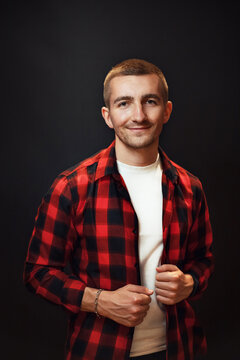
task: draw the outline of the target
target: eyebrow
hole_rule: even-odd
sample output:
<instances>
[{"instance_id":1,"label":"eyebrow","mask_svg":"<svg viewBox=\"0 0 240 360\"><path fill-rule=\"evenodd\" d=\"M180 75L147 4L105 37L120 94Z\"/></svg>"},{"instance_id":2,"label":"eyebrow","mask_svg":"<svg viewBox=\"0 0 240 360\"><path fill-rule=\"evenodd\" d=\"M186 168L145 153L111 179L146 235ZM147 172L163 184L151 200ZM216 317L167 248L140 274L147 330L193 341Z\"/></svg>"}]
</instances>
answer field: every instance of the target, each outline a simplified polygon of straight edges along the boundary
<instances>
[{"instance_id":1,"label":"eyebrow","mask_svg":"<svg viewBox=\"0 0 240 360\"><path fill-rule=\"evenodd\" d=\"M114 101L114 105L115 104L118 102L126 100L129 101L130 99L130 101L134 99L132 96L119 96L121 97L117 97ZM141 97L141 100L148 98L154 98L160 101L162 99L156 94L148 93L150 94L146 94Z\"/></svg>"},{"instance_id":2,"label":"eyebrow","mask_svg":"<svg viewBox=\"0 0 240 360\"><path fill-rule=\"evenodd\" d=\"M160 101L161 101L161 99L158 95L153 93L149 93L149 94L144 95L140 98L143 99L150 98L154 98Z\"/></svg>"},{"instance_id":3,"label":"eyebrow","mask_svg":"<svg viewBox=\"0 0 240 360\"><path fill-rule=\"evenodd\" d=\"M133 97L129 96L122 96L118 97L114 100L114 104L116 104L118 102L125 100L133 100Z\"/></svg>"}]
</instances>

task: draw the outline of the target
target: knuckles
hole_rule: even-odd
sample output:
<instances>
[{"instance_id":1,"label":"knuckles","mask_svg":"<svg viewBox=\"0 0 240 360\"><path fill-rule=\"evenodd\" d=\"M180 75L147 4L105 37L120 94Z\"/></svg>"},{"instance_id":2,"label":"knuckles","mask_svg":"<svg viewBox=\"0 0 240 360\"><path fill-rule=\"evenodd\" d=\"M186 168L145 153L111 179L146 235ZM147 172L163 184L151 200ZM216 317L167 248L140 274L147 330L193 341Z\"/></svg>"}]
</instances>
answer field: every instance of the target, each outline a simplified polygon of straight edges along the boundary
<instances>
[{"instance_id":1,"label":"knuckles","mask_svg":"<svg viewBox=\"0 0 240 360\"><path fill-rule=\"evenodd\" d=\"M136 306L134 306L133 308L132 306L131 313L132 314L134 314L132 316L134 317L136 313L137 315L140 311L140 308Z\"/></svg>"},{"instance_id":2,"label":"knuckles","mask_svg":"<svg viewBox=\"0 0 240 360\"><path fill-rule=\"evenodd\" d=\"M151 297L146 295L134 295L132 299L132 303L138 305L142 304L141 305L149 304L151 301Z\"/></svg>"},{"instance_id":3,"label":"knuckles","mask_svg":"<svg viewBox=\"0 0 240 360\"><path fill-rule=\"evenodd\" d=\"M149 305L139 306L136 305L131 307L129 312L134 316L136 315L143 314L143 312L147 312L148 311L150 307Z\"/></svg>"},{"instance_id":4,"label":"knuckles","mask_svg":"<svg viewBox=\"0 0 240 360\"><path fill-rule=\"evenodd\" d=\"M173 291L177 291L179 287L177 283L173 283L172 285L171 283L171 290Z\"/></svg>"},{"instance_id":5,"label":"knuckles","mask_svg":"<svg viewBox=\"0 0 240 360\"><path fill-rule=\"evenodd\" d=\"M133 304L138 304L139 302L139 300L137 296L133 296L133 300L132 298L133 302Z\"/></svg>"},{"instance_id":6,"label":"knuckles","mask_svg":"<svg viewBox=\"0 0 240 360\"><path fill-rule=\"evenodd\" d=\"M140 324L141 322L142 324L143 318L144 317L139 318L136 318L134 321L133 319L132 326L136 326Z\"/></svg>"}]
</instances>

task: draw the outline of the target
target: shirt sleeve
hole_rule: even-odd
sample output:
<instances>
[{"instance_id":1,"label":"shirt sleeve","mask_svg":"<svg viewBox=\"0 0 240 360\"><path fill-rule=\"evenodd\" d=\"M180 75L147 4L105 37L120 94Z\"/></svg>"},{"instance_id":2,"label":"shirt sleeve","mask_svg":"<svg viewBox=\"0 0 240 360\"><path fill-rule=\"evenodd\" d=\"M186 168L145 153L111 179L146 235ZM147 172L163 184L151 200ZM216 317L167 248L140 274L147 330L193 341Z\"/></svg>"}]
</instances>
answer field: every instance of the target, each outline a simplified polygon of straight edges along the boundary
<instances>
[{"instance_id":1,"label":"shirt sleeve","mask_svg":"<svg viewBox=\"0 0 240 360\"><path fill-rule=\"evenodd\" d=\"M79 312L84 290L86 286L76 275L64 273L64 269L68 263L73 252L75 242L77 238L77 233L73 223L74 211L72 202L71 191L67 178L64 176L59 176L55 181L49 191L44 197L38 210L32 235L30 241L24 271L24 281L28 289L32 292L56 304L60 305L69 311L75 313Z\"/></svg>"},{"instance_id":2,"label":"shirt sleeve","mask_svg":"<svg viewBox=\"0 0 240 360\"><path fill-rule=\"evenodd\" d=\"M212 250L212 232L209 215L209 212L204 192L201 184L195 187L195 192L193 200L193 222L189 233L186 260L184 267L184 272L192 275L194 282L194 287L189 299L194 300L198 298L203 293L207 287L209 278L213 270L214 266Z\"/></svg>"}]
</instances>

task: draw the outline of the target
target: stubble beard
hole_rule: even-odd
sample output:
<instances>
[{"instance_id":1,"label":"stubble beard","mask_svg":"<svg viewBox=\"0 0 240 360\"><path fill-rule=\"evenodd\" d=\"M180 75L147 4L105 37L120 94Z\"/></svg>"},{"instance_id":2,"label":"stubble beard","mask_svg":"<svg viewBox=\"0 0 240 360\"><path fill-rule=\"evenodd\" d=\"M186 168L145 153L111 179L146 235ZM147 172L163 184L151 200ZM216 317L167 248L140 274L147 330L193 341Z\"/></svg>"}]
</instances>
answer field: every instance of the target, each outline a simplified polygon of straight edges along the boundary
<instances>
[{"instance_id":1,"label":"stubble beard","mask_svg":"<svg viewBox=\"0 0 240 360\"><path fill-rule=\"evenodd\" d=\"M122 133L121 131L117 131L119 132L116 132L116 136L119 138L120 142L124 144L128 148L137 150L138 149L142 149L150 147L156 140L156 137L152 136L142 135L136 136L138 135L133 135L131 136L125 133Z\"/></svg>"}]
</instances>

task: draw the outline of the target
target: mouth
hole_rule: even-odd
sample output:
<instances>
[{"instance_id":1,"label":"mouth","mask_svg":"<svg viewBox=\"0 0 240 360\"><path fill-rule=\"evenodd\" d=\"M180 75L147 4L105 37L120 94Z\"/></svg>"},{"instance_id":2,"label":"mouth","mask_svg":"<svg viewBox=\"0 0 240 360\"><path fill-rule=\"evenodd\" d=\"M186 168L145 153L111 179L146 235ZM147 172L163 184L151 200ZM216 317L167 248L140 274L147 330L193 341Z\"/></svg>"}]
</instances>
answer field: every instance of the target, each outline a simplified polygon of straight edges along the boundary
<instances>
[{"instance_id":1,"label":"mouth","mask_svg":"<svg viewBox=\"0 0 240 360\"><path fill-rule=\"evenodd\" d=\"M143 127L134 127L128 128L128 130L135 131L142 131L146 130L150 128L149 126L145 126Z\"/></svg>"}]
</instances>

